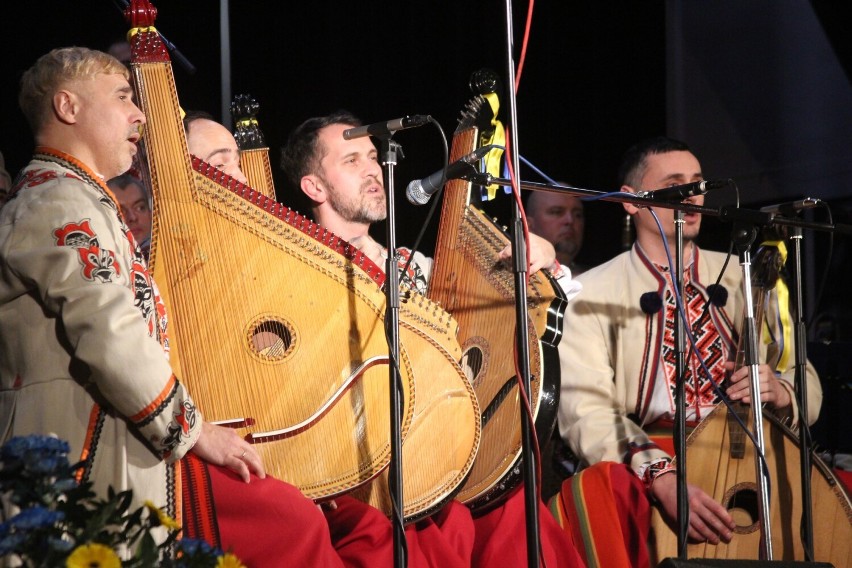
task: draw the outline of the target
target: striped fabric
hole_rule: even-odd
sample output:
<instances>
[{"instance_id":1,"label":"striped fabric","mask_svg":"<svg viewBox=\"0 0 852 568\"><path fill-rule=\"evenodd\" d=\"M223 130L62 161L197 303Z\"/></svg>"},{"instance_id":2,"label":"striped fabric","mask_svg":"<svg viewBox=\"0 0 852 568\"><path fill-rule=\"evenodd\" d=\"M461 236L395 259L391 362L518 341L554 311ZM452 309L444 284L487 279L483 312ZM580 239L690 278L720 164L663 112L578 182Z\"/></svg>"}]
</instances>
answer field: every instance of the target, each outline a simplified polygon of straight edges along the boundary
<instances>
[{"instance_id":1,"label":"striped fabric","mask_svg":"<svg viewBox=\"0 0 852 568\"><path fill-rule=\"evenodd\" d=\"M602 462L583 470L563 482L561 492L551 499L549 506L558 523L568 535L589 568L648 568L650 564L647 542L650 525L650 506L643 484L627 466L611 462Z\"/></svg>"}]
</instances>

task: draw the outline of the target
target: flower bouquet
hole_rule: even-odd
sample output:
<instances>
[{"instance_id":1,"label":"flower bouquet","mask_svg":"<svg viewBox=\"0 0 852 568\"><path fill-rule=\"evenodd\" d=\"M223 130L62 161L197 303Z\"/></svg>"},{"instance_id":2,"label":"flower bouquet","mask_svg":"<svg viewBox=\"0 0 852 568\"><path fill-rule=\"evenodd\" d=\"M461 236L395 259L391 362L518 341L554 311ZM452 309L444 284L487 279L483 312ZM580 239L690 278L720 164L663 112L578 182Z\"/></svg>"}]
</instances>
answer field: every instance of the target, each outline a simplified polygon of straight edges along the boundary
<instances>
[{"instance_id":1,"label":"flower bouquet","mask_svg":"<svg viewBox=\"0 0 852 568\"><path fill-rule=\"evenodd\" d=\"M237 568L244 566L233 554L226 554L203 541L177 538L181 527L163 511L150 502L131 511L132 491L114 492L111 487L105 500L92 491L90 483L78 483L74 475L85 466L84 462L71 465L68 461L69 444L54 437L33 435L12 438L0 448L0 495L6 511L17 510L15 515L2 517L0 525L0 565L5 562L28 567L108 568L131 567L202 568L206 567ZM151 533L162 526L168 536L159 544Z\"/></svg>"}]
</instances>

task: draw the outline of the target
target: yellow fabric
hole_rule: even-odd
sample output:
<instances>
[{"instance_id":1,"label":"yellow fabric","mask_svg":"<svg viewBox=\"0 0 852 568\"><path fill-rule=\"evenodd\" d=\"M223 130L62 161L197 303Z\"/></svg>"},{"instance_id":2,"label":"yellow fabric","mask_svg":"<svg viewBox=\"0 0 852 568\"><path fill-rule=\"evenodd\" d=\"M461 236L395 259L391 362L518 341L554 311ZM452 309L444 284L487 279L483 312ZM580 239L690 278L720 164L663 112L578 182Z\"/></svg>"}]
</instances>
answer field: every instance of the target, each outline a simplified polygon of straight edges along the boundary
<instances>
[{"instance_id":1,"label":"yellow fabric","mask_svg":"<svg viewBox=\"0 0 852 568\"><path fill-rule=\"evenodd\" d=\"M492 144L505 148L505 129L501 122L496 118L499 110L499 97L494 93L483 95L492 108L494 119L490 122L494 128L493 133L489 136L482 135L481 146ZM500 177L500 166L503 154L503 149L495 149L488 153L484 159L485 160L486 172L495 177ZM496 184L492 184L486 187L488 200L494 199L499 186Z\"/></svg>"},{"instance_id":2,"label":"yellow fabric","mask_svg":"<svg viewBox=\"0 0 852 568\"><path fill-rule=\"evenodd\" d=\"M138 33L158 33L154 25L149 27L136 27L129 30L127 34L128 42Z\"/></svg>"},{"instance_id":3,"label":"yellow fabric","mask_svg":"<svg viewBox=\"0 0 852 568\"><path fill-rule=\"evenodd\" d=\"M778 309L783 340L782 344L784 347L776 364L776 370L782 372L789 368L790 357L791 353L793 329L789 307L789 290L783 278L779 276L775 285L778 301ZM787 257L787 252L786 243L781 240L776 241L764 241L760 246L769 246L777 248L781 257L782 264L786 263ZM772 340L767 327L763 325L763 330L762 337L765 344L769 344Z\"/></svg>"}]
</instances>

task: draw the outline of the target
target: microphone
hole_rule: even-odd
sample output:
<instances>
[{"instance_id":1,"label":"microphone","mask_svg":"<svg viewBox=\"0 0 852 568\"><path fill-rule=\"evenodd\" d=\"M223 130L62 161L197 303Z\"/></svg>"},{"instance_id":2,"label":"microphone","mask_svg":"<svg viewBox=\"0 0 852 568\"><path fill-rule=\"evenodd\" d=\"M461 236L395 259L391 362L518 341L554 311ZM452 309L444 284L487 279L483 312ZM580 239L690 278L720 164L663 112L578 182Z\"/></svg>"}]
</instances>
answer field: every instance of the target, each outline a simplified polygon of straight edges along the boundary
<instances>
[{"instance_id":1,"label":"microphone","mask_svg":"<svg viewBox=\"0 0 852 568\"><path fill-rule=\"evenodd\" d=\"M728 185L729 180L704 180L665 188L652 191L647 191L637 192L637 195L647 198L653 201L673 201L678 202L690 197L704 194L711 190L719 189Z\"/></svg>"},{"instance_id":2,"label":"microphone","mask_svg":"<svg viewBox=\"0 0 852 568\"><path fill-rule=\"evenodd\" d=\"M410 182L406 191L406 196L409 202L414 205L425 205L431 196L439 190L446 181L463 178L468 175L477 173L474 163L480 160L493 149L494 145L487 145L477 149L446 167L446 177L444 178L444 169L439 170L428 177Z\"/></svg>"},{"instance_id":3,"label":"microphone","mask_svg":"<svg viewBox=\"0 0 852 568\"><path fill-rule=\"evenodd\" d=\"M804 199L765 206L760 208L760 212L784 215L789 215L794 214L801 210L815 207L819 204L820 200L816 198L806 197Z\"/></svg>"},{"instance_id":4,"label":"microphone","mask_svg":"<svg viewBox=\"0 0 852 568\"><path fill-rule=\"evenodd\" d=\"M390 135L399 130L421 126L426 124L433 118L429 115L412 115L393 120L365 125L344 130L343 137L345 140L349 140L367 136L385 137Z\"/></svg>"}]
</instances>

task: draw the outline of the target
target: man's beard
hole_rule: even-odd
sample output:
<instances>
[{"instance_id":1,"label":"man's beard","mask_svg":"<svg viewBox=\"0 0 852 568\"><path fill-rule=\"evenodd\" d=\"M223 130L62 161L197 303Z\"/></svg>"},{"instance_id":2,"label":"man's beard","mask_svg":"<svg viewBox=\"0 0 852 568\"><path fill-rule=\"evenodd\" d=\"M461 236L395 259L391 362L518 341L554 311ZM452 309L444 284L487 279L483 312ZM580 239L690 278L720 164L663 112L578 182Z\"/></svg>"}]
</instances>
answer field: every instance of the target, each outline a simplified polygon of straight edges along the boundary
<instances>
[{"instance_id":1,"label":"man's beard","mask_svg":"<svg viewBox=\"0 0 852 568\"><path fill-rule=\"evenodd\" d=\"M567 256L573 259L577 254L580 248L575 240L564 239L560 241L557 241L554 245L556 252L565 254Z\"/></svg>"},{"instance_id":2,"label":"man's beard","mask_svg":"<svg viewBox=\"0 0 852 568\"><path fill-rule=\"evenodd\" d=\"M345 220L351 222L369 224L384 220L387 214L385 203L384 194L382 194L381 207L376 207L372 206L375 202L371 199L373 194L367 194L362 191L368 187L375 184L375 182L365 182L360 189L358 195L350 199L341 196L331 185L326 182L328 189L328 202L332 209Z\"/></svg>"},{"instance_id":3,"label":"man's beard","mask_svg":"<svg viewBox=\"0 0 852 568\"><path fill-rule=\"evenodd\" d=\"M698 238L700 231L700 224L696 226L686 227L683 232L683 238L685 242L694 242Z\"/></svg>"}]
</instances>

